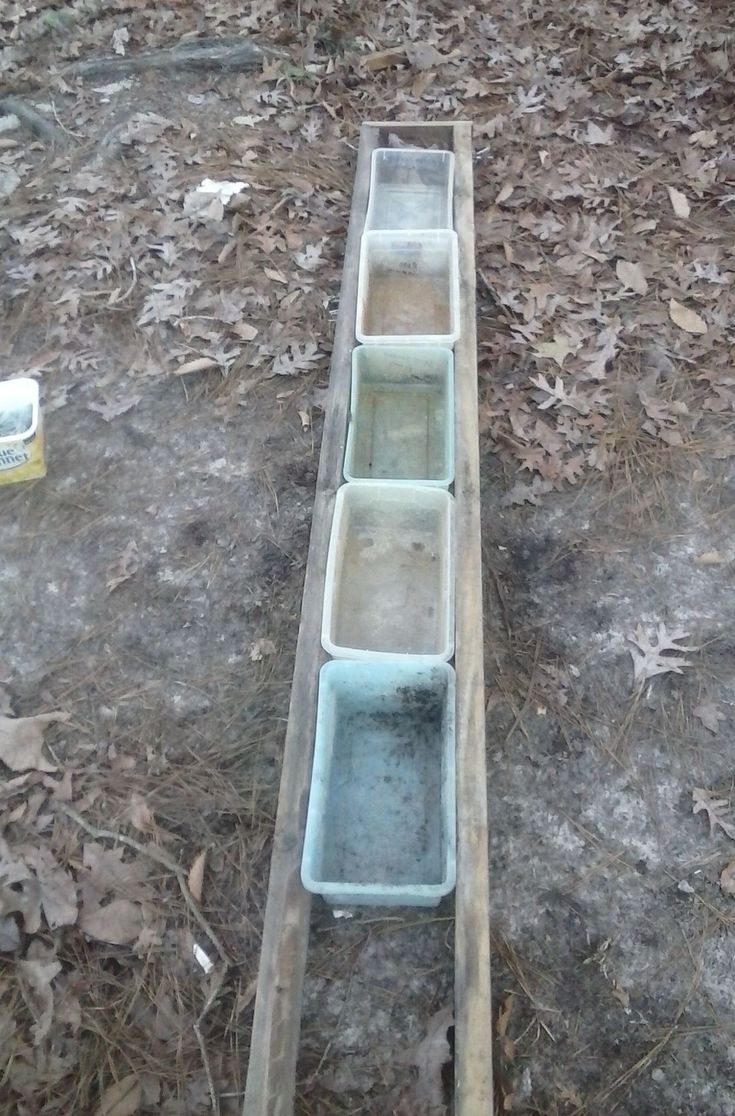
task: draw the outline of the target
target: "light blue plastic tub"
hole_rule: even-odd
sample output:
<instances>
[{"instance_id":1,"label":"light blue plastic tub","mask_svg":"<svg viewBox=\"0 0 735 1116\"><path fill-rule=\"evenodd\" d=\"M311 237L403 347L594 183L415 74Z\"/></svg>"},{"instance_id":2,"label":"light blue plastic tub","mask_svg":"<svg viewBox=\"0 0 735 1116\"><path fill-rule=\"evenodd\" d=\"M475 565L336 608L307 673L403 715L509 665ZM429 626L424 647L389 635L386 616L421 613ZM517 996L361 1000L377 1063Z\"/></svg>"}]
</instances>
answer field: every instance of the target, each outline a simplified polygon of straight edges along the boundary
<instances>
[{"instance_id":1,"label":"light blue plastic tub","mask_svg":"<svg viewBox=\"0 0 735 1116\"><path fill-rule=\"evenodd\" d=\"M453 355L450 349L438 347L379 346L356 346L352 355L351 415L347 438L344 468L345 479L357 483L377 480L388 483L404 482L448 488L454 477L454 426Z\"/></svg>"},{"instance_id":2,"label":"light blue plastic tub","mask_svg":"<svg viewBox=\"0 0 735 1116\"><path fill-rule=\"evenodd\" d=\"M339 661L325 664L320 674L314 760L302 865L302 882L307 890L320 895L331 905L434 906L454 888L456 873L455 769L455 676L451 666Z\"/></svg>"}]
</instances>

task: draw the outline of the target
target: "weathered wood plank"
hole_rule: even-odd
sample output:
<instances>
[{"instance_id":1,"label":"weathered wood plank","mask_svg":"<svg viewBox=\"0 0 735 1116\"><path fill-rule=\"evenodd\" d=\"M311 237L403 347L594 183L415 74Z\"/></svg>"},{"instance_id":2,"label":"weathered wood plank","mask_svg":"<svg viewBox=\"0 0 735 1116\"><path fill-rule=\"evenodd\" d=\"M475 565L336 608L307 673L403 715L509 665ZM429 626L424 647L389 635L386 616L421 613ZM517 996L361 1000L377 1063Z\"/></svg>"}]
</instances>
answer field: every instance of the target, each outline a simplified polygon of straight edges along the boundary
<instances>
[{"instance_id":1,"label":"weathered wood plank","mask_svg":"<svg viewBox=\"0 0 735 1116\"><path fill-rule=\"evenodd\" d=\"M491 980L490 976L489 887L483 635L482 564L480 506L477 373L475 248L471 124L463 122L454 125L455 178L455 227L459 238L461 335L455 347L456 466L456 640L455 667L457 678L457 885L455 899L455 1116L489 1116L493 1111Z\"/></svg>"},{"instance_id":2,"label":"weathered wood plank","mask_svg":"<svg viewBox=\"0 0 735 1116\"><path fill-rule=\"evenodd\" d=\"M302 606L283 759L244 1104L243 1116L288 1116L292 1113L299 1040L303 980L308 943L311 896L301 887L300 867L313 754L319 666L324 660L320 639L326 559L335 494L341 480L350 389L351 353L354 344L359 248L366 212L373 136L371 132L360 143L334 342Z\"/></svg>"}]
</instances>

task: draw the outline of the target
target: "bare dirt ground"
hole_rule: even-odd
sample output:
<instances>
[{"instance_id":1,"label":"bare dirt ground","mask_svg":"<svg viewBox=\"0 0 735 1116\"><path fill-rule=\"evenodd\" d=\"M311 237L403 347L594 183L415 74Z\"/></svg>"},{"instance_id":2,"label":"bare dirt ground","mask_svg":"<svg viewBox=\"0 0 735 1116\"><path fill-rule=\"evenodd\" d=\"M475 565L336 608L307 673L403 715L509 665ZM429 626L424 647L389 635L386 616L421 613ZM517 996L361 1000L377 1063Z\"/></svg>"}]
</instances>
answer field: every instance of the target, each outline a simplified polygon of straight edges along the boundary
<instances>
[{"instance_id":1,"label":"bare dirt ground","mask_svg":"<svg viewBox=\"0 0 735 1116\"><path fill-rule=\"evenodd\" d=\"M0 490L0 1112L11 1114L202 1114L240 1112L284 726L319 447L321 413L360 119L471 118L476 124L476 185L487 630L488 742L498 1111L556 1116L734 1114L733 946L734 502L733 264L735 169L729 10L721 4L483 4L181 3L14 0L0 8L1 373L40 379L50 464L45 480ZM452 990L452 902L431 913L363 911L340 921L315 903L296 1103L299 1116L351 1113L435 1116L452 1080L443 1058ZM185 38L249 35L276 52L253 72L208 68L75 71L78 61L111 56L123 62ZM205 177L246 184L228 205L197 208L192 193Z\"/></svg>"}]
</instances>

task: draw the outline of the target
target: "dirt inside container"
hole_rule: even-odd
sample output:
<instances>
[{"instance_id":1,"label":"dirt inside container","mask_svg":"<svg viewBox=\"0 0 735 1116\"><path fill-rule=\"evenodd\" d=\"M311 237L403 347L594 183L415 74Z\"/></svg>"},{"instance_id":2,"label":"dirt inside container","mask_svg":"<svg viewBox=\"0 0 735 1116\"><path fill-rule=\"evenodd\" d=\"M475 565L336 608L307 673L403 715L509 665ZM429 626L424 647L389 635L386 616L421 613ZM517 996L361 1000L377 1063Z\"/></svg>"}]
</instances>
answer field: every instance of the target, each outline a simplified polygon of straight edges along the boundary
<instances>
[{"instance_id":1,"label":"dirt inside container","mask_svg":"<svg viewBox=\"0 0 735 1116\"><path fill-rule=\"evenodd\" d=\"M377 336L400 335L444 335L451 333L450 306L451 301L449 274L420 275L408 272L398 272L392 269L379 268L371 271L366 300L365 329L367 334Z\"/></svg>"}]
</instances>

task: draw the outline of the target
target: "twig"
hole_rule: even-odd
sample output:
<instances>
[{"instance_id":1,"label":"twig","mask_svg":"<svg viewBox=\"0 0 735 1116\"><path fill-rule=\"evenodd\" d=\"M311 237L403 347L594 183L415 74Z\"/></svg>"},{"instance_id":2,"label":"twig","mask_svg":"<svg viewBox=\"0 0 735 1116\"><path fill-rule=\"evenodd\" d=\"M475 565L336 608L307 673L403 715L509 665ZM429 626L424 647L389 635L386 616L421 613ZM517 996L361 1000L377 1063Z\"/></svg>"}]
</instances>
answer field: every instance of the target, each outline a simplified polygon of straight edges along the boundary
<instances>
[{"instance_id":1,"label":"twig","mask_svg":"<svg viewBox=\"0 0 735 1116\"><path fill-rule=\"evenodd\" d=\"M193 916L218 953L221 963L219 970L215 976L201 1012L193 1025L207 1078L212 1108L214 1116L220 1116L220 1106L202 1031L202 1024L220 994L226 976L233 963L220 939L200 910L188 885L185 872L174 858L164 851L149 844L144 844L115 831L98 828L90 824L69 804L59 801L56 807L95 840L109 840L129 847L166 868L175 875L183 897Z\"/></svg>"},{"instance_id":2,"label":"twig","mask_svg":"<svg viewBox=\"0 0 735 1116\"><path fill-rule=\"evenodd\" d=\"M65 126L59 117L54 101L51 101L51 106L55 121L63 133L77 139L82 139L85 137L79 133L74 132Z\"/></svg>"},{"instance_id":3,"label":"twig","mask_svg":"<svg viewBox=\"0 0 735 1116\"><path fill-rule=\"evenodd\" d=\"M63 132L46 119L36 110L19 98L12 96L1 96L0 101L0 113L14 114L29 131L41 138L46 140L53 146L65 146L66 142Z\"/></svg>"},{"instance_id":4,"label":"twig","mask_svg":"<svg viewBox=\"0 0 735 1116\"><path fill-rule=\"evenodd\" d=\"M243 38L231 38L217 39L208 38L176 44L170 47L140 51L135 54L83 60L72 64L63 70L64 76L90 77L106 73L135 73L149 68L164 69L212 68L230 70L248 70L257 69L269 58L286 57L282 53L270 48L260 46L251 40Z\"/></svg>"},{"instance_id":5,"label":"twig","mask_svg":"<svg viewBox=\"0 0 735 1116\"><path fill-rule=\"evenodd\" d=\"M202 1010L193 1025L207 1079L211 1103L214 1116L220 1116L220 1108L219 1099L212 1074L209 1058L201 1028L204 1020L219 996L229 968L228 963L223 963L213 980L210 990Z\"/></svg>"}]
</instances>

